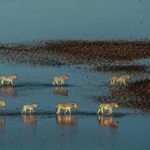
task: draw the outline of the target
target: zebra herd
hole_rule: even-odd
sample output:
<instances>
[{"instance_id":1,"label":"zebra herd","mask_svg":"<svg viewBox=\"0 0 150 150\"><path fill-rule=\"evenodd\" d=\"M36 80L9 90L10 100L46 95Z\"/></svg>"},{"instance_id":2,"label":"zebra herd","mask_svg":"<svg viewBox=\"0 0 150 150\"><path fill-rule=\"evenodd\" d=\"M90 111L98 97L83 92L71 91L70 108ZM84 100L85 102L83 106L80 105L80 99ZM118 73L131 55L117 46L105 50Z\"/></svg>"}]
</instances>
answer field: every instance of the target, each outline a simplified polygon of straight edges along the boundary
<instances>
[{"instance_id":1,"label":"zebra herd","mask_svg":"<svg viewBox=\"0 0 150 150\"><path fill-rule=\"evenodd\" d=\"M64 113L71 113L71 108L73 108L77 109L78 108L78 104L75 100L74 102L65 102L67 103L61 102L56 105L56 114L60 114L62 109L63 111L64 109ZM115 102L111 102L113 103L103 103L99 105L97 110L97 114L102 113L100 114L105 114L104 111L104 110L108 110L108 115L112 114L112 110L113 108L117 108L119 107L117 103ZM1 86L6 85L8 86L9 85L13 86L13 80L15 80L17 79L17 75L15 74L11 74L13 75L6 75L0 76L0 82ZM110 84L113 85L117 82L121 83L120 84L126 85L126 81L132 78L127 74L124 75L114 76L113 75L110 79ZM53 77L53 82L52 82L54 86L59 84L64 85L65 81L69 79L69 76L67 75L61 75ZM23 105L21 113L25 113L26 115L27 111L29 114L33 112L38 106L37 104L33 103L34 104ZM6 102L4 100L0 100L0 107L2 107L6 106Z\"/></svg>"}]
</instances>

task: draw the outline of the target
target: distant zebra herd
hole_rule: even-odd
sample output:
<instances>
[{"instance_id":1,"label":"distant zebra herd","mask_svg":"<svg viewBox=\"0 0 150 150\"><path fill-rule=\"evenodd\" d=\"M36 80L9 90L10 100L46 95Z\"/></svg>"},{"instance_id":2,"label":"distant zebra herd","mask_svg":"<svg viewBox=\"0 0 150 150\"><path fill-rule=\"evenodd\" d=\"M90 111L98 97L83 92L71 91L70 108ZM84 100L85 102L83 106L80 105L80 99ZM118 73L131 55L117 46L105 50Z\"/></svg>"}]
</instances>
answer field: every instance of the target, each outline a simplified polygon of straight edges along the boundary
<instances>
[{"instance_id":1,"label":"distant zebra herd","mask_svg":"<svg viewBox=\"0 0 150 150\"><path fill-rule=\"evenodd\" d=\"M61 111L64 110L64 113L71 113L71 109L73 108L77 109L78 108L78 104L75 100L74 102L65 102L67 103L61 102L56 105L56 115L61 114ZM104 110L108 110L107 116L112 114L112 110L113 108L117 108L119 107L117 103L115 102L111 102L113 103L102 103L98 106L97 113L98 114L100 113L104 115ZM111 85L115 85L115 83L119 82L121 86L121 84L126 85L126 82L132 78L127 74L123 75L113 76L110 78L110 83ZM15 80L17 79L17 75L15 74L11 74L13 75L4 75L0 76L0 84L1 86L6 85L8 86L9 85L13 86L13 80ZM64 85L65 81L69 79L69 76L67 75L61 75L53 77L53 82L52 82L54 86L57 85ZM27 111L29 114L33 112L39 106L36 104L30 104L26 105L23 105L21 113L25 113L26 115ZM4 100L0 100L0 107L2 107L6 106L6 102Z\"/></svg>"}]
</instances>

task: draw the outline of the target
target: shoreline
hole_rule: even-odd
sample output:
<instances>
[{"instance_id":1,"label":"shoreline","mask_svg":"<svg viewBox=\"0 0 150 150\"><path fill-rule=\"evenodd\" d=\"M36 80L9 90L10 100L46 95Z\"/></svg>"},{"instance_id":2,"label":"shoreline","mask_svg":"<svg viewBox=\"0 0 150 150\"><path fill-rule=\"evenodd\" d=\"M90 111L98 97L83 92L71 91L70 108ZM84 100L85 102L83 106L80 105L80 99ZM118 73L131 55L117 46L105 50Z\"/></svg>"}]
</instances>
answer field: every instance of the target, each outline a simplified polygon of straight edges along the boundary
<instances>
[{"instance_id":1,"label":"shoreline","mask_svg":"<svg viewBox=\"0 0 150 150\"><path fill-rule=\"evenodd\" d=\"M106 96L93 96L93 100L97 102L108 102L108 103L116 101L121 107L136 109L141 110L146 112L148 111L149 113L150 109L150 98L149 100L150 94L150 79L146 78L148 79L139 80L141 81L136 81L129 83L126 87L122 86L118 87L110 87L111 96L110 97Z\"/></svg>"},{"instance_id":2,"label":"shoreline","mask_svg":"<svg viewBox=\"0 0 150 150\"><path fill-rule=\"evenodd\" d=\"M57 58L53 58L55 59L68 64L91 64L96 63L104 59L104 60L111 61L129 61L134 59L149 58L150 56L150 41L40 41L42 42L24 43L0 44L0 52L4 52L6 55L13 55L13 53L24 56L35 55L34 53L36 53L40 59L45 58L49 59L48 57L52 56L52 55Z\"/></svg>"}]
</instances>

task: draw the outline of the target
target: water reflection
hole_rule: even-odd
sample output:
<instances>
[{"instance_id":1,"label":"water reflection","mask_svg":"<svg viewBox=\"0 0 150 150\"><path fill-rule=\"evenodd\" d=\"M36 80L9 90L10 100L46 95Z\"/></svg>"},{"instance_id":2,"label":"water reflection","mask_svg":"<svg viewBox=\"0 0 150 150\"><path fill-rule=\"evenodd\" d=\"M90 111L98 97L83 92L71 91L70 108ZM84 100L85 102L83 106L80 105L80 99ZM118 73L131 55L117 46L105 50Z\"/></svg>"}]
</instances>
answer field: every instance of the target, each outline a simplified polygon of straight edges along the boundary
<instances>
[{"instance_id":1,"label":"water reflection","mask_svg":"<svg viewBox=\"0 0 150 150\"><path fill-rule=\"evenodd\" d=\"M1 87L0 88L0 95L3 96L13 97L17 97L17 89L15 87L9 86L3 86Z\"/></svg>"},{"instance_id":2,"label":"water reflection","mask_svg":"<svg viewBox=\"0 0 150 150\"><path fill-rule=\"evenodd\" d=\"M56 116L56 120L58 125L61 126L65 125L70 126L72 126L77 125L78 121L77 116L72 116L68 114L64 115L63 115L60 114Z\"/></svg>"},{"instance_id":3,"label":"water reflection","mask_svg":"<svg viewBox=\"0 0 150 150\"><path fill-rule=\"evenodd\" d=\"M118 127L119 123L114 121L113 122L113 117L112 116L108 116L98 115L97 118L98 122L100 126L108 126L112 128Z\"/></svg>"},{"instance_id":4,"label":"water reflection","mask_svg":"<svg viewBox=\"0 0 150 150\"><path fill-rule=\"evenodd\" d=\"M68 90L64 90L66 89L63 87L54 86L53 94L55 95L68 96Z\"/></svg>"},{"instance_id":5,"label":"water reflection","mask_svg":"<svg viewBox=\"0 0 150 150\"><path fill-rule=\"evenodd\" d=\"M22 115L23 123L26 125L32 125L36 124L37 121L36 116L32 115Z\"/></svg>"},{"instance_id":6,"label":"water reflection","mask_svg":"<svg viewBox=\"0 0 150 150\"><path fill-rule=\"evenodd\" d=\"M3 117L0 117L0 129L6 128L5 127L5 121Z\"/></svg>"}]
</instances>

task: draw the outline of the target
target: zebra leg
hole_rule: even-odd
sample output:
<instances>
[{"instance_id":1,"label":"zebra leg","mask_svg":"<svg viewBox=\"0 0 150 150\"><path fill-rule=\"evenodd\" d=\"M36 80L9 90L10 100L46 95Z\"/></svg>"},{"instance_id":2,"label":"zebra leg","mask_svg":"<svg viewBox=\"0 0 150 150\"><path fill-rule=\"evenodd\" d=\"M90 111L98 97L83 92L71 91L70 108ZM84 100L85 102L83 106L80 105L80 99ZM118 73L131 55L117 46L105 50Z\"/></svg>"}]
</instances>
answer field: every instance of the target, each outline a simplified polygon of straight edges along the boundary
<instances>
[{"instance_id":1,"label":"zebra leg","mask_svg":"<svg viewBox=\"0 0 150 150\"><path fill-rule=\"evenodd\" d=\"M26 110L22 109L21 113L24 113L25 111Z\"/></svg>"},{"instance_id":2,"label":"zebra leg","mask_svg":"<svg viewBox=\"0 0 150 150\"><path fill-rule=\"evenodd\" d=\"M113 80L112 83L113 87L115 83L115 80Z\"/></svg>"},{"instance_id":3,"label":"zebra leg","mask_svg":"<svg viewBox=\"0 0 150 150\"><path fill-rule=\"evenodd\" d=\"M122 81L118 81L120 82L120 84L121 86L123 82Z\"/></svg>"},{"instance_id":4,"label":"zebra leg","mask_svg":"<svg viewBox=\"0 0 150 150\"><path fill-rule=\"evenodd\" d=\"M110 107L109 111L109 115L112 114L112 109Z\"/></svg>"},{"instance_id":5,"label":"zebra leg","mask_svg":"<svg viewBox=\"0 0 150 150\"><path fill-rule=\"evenodd\" d=\"M55 83L55 79L53 82L53 85L55 85L56 81Z\"/></svg>"},{"instance_id":6,"label":"zebra leg","mask_svg":"<svg viewBox=\"0 0 150 150\"><path fill-rule=\"evenodd\" d=\"M113 85L113 80L111 78L111 85Z\"/></svg>"},{"instance_id":7,"label":"zebra leg","mask_svg":"<svg viewBox=\"0 0 150 150\"><path fill-rule=\"evenodd\" d=\"M13 80L10 81L10 82L13 87Z\"/></svg>"},{"instance_id":8,"label":"zebra leg","mask_svg":"<svg viewBox=\"0 0 150 150\"><path fill-rule=\"evenodd\" d=\"M66 109L64 113L67 113L68 109Z\"/></svg>"},{"instance_id":9,"label":"zebra leg","mask_svg":"<svg viewBox=\"0 0 150 150\"><path fill-rule=\"evenodd\" d=\"M98 108L97 113L98 115L100 111L100 108Z\"/></svg>"},{"instance_id":10,"label":"zebra leg","mask_svg":"<svg viewBox=\"0 0 150 150\"><path fill-rule=\"evenodd\" d=\"M55 81L56 85L58 85L58 81Z\"/></svg>"},{"instance_id":11,"label":"zebra leg","mask_svg":"<svg viewBox=\"0 0 150 150\"><path fill-rule=\"evenodd\" d=\"M61 85L64 85L64 80L62 80L61 83Z\"/></svg>"},{"instance_id":12,"label":"zebra leg","mask_svg":"<svg viewBox=\"0 0 150 150\"><path fill-rule=\"evenodd\" d=\"M7 81L7 85L11 85L11 81L9 81L11 80Z\"/></svg>"},{"instance_id":13,"label":"zebra leg","mask_svg":"<svg viewBox=\"0 0 150 150\"><path fill-rule=\"evenodd\" d=\"M5 84L4 83L4 80L1 80L1 85Z\"/></svg>"},{"instance_id":14,"label":"zebra leg","mask_svg":"<svg viewBox=\"0 0 150 150\"><path fill-rule=\"evenodd\" d=\"M59 114L60 113L60 109L57 109L56 114Z\"/></svg>"},{"instance_id":15,"label":"zebra leg","mask_svg":"<svg viewBox=\"0 0 150 150\"><path fill-rule=\"evenodd\" d=\"M54 80L53 83L53 85L58 85L58 81L56 80Z\"/></svg>"},{"instance_id":16,"label":"zebra leg","mask_svg":"<svg viewBox=\"0 0 150 150\"><path fill-rule=\"evenodd\" d=\"M22 113L25 113L26 115L26 109L22 109Z\"/></svg>"},{"instance_id":17,"label":"zebra leg","mask_svg":"<svg viewBox=\"0 0 150 150\"><path fill-rule=\"evenodd\" d=\"M31 110L30 108L29 113L32 113L32 109Z\"/></svg>"},{"instance_id":18,"label":"zebra leg","mask_svg":"<svg viewBox=\"0 0 150 150\"><path fill-rule=\"evenodd\" d=\"M71 113L71 109L68 109L68 113L72 114Z\"/></svg>"},{"instance_id":19,"label":"zebra leg","mask_svg":"<svg viewBox=\"0 0 150 150\"><path fill-rule=\"evenodd\" d=\"M125 79L123 82L126 87L126 84Z\"/></svg>"},{"instance_id":20,"label":"zebra leg","mask_svg":"<svg viewBox=\"0 0 150 150\"><path fill-rule=\"evenodd\" d=\"M104 114L103 109L104 108L100 108L100 112L103 114Z\"/></svg>"}]
</instances>

